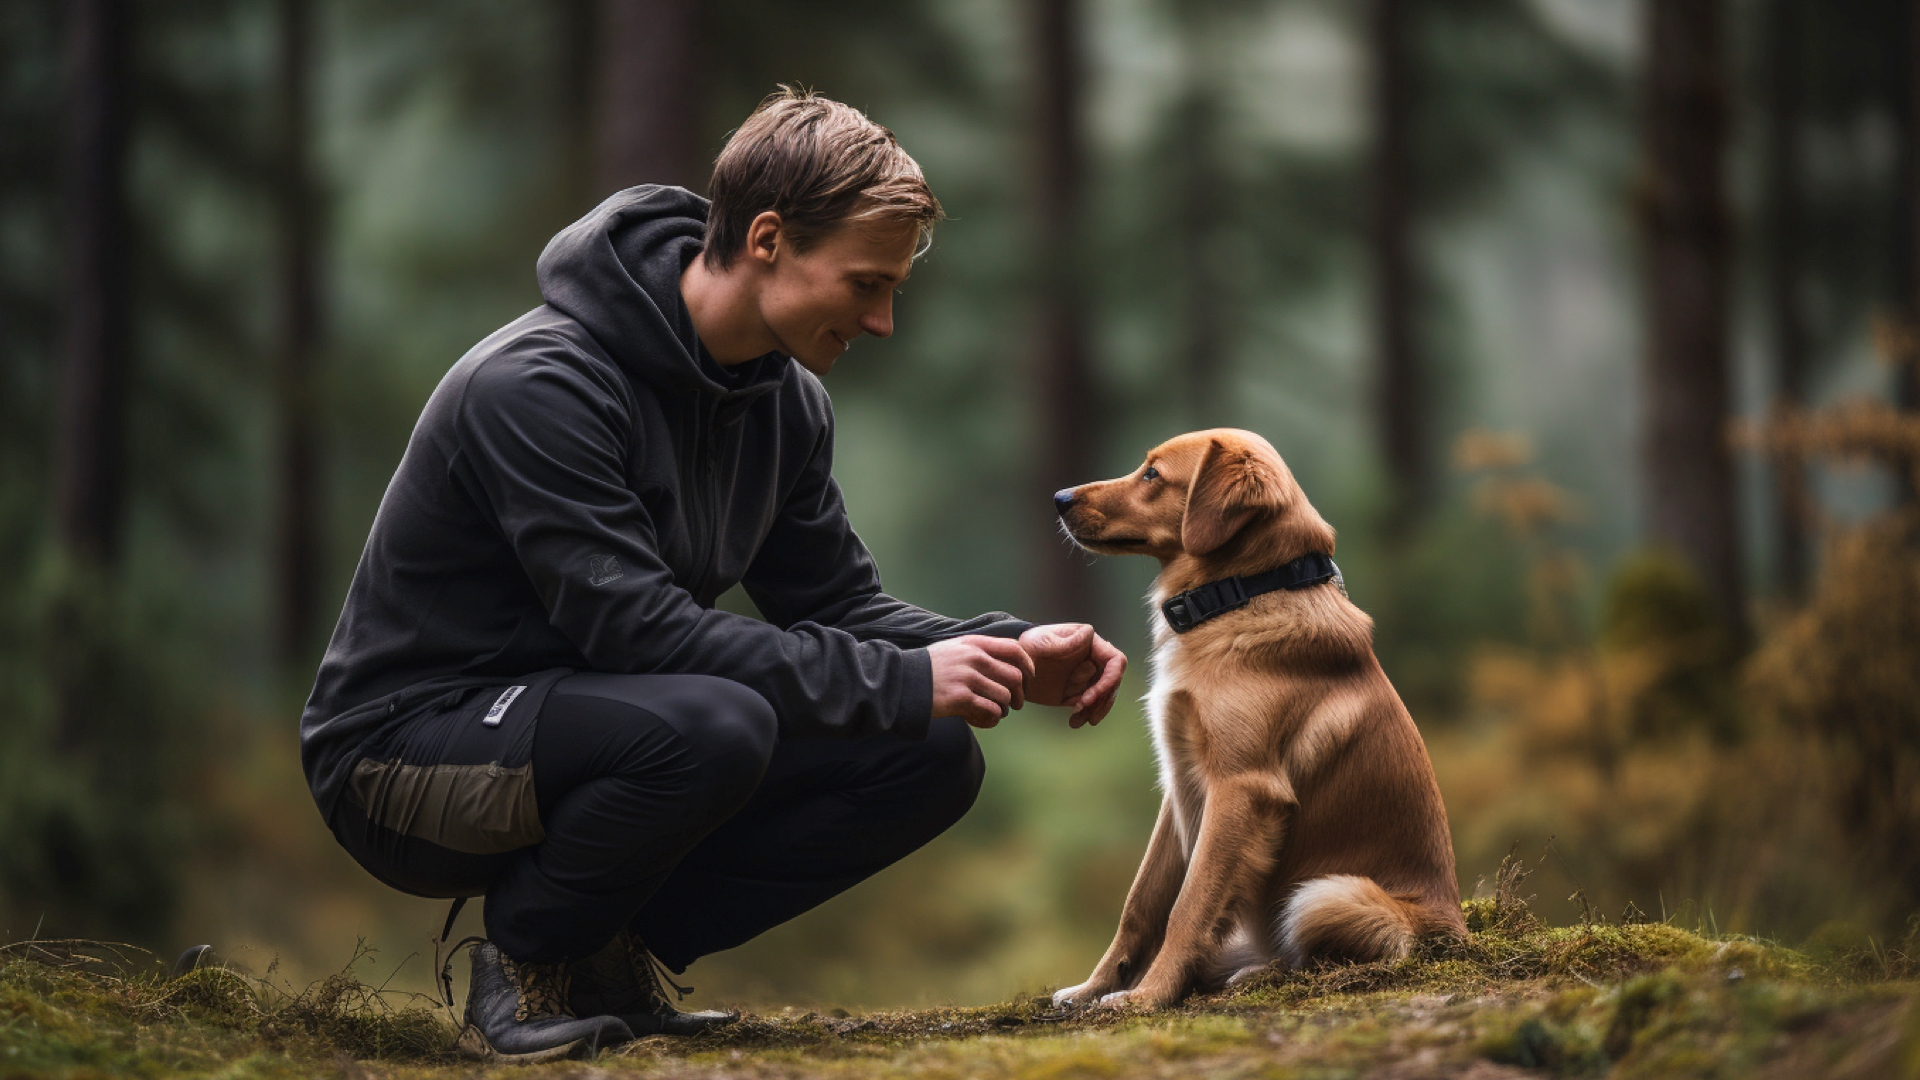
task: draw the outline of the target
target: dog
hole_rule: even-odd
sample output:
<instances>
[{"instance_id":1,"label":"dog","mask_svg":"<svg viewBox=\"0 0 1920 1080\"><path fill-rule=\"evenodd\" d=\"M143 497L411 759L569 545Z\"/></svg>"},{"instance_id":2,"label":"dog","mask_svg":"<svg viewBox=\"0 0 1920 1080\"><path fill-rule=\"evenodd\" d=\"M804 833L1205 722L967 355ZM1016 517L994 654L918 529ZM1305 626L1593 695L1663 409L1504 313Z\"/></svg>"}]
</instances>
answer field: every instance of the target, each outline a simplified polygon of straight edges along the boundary
<instances>
[{"instance_id":1,"label":"dog","mask_svg":"<svg viewBox=\"0 0 1920 1080\"><path fill-rule=\"evenodd\" d=\"M1161 1008L1262 971L1278 959L1295 968L1324 959L1364 961L1403 957L1424 937L1465 934L1446 810L1421 735L1372 651L1372 620L1348 599L1332 559L1335 536L1268 441L1248 431L1218 429L1179 436L1158 446L1127 476L1064 490L1054 496L1063 529L1075 543L1096 554L1148 554L1161 562L1151 595L1154 648L1147 704L1164 800L1111 945L1086 982L1057 992L1057 1005L1104 1003Z\"/></svg>"}]
</instances>

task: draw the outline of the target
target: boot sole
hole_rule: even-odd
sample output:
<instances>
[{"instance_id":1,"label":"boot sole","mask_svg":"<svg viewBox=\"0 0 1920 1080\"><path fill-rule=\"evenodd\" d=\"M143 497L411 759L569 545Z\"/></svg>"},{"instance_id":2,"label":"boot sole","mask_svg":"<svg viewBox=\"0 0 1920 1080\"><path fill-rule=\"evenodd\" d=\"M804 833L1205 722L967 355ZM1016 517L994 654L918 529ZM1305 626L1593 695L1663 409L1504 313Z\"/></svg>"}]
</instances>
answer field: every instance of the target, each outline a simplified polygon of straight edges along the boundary
<instances>
[{"instance_id":1,"label":"boot sole","mask_svg":"<svg viewBox=\"0 0 1920 1080\"><path fill-rule=\"evenodd\" d=\"M689 1038L721 1029L738 1022L742 1015L735 1012L722 1018L705 1019L696 1023L670 1026L659 1017L651 1014L623 1015L619 1018L627 1023L636 1038L652 1036L664 1036L676 1038Z\"/></svg>"},{"instance_id":2,"label":"boot sole","mask_svg":"<svg viewBox=\"0 0 1920 1080\"><path fill-rule=\"evenodd\" d=\"M495 1049L476 1026L468 1024L462 1030L456 1042L456 1052L464 1059L505 1064L533 1064L591 1056L593 1049L589 1046L590 1040L583 1037L561 1045L541 1050L515 1054L504 1053Z\"/></svg>"}]
</instances>

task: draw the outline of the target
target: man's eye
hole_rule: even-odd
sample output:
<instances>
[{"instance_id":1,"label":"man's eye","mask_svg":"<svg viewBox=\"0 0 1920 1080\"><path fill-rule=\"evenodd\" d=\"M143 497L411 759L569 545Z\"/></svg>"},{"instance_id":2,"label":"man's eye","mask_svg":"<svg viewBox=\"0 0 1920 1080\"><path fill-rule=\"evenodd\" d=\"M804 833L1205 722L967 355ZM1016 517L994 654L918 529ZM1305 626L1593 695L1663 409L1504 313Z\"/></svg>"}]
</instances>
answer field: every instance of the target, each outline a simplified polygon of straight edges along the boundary
<instances>
[{"instance_id":1,"label":"man's eye","mask_svg":"<svg viewBox=\"0 0 1920 1080\"><path fill-rule=\"evenodd\" d=\"M1156 468L1149 466L1142 474L1141 479L1150 481L1159 479L1160 475Z\"/></svg>"}]
</instances>

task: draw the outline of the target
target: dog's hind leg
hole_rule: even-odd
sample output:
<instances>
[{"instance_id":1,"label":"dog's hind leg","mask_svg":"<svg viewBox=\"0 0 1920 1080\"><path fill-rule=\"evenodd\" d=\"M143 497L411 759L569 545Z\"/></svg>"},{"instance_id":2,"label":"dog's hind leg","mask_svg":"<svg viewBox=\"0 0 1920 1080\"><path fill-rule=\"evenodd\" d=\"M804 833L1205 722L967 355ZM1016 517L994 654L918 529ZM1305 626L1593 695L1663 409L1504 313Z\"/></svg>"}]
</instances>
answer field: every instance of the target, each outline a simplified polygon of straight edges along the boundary
<instances>
[{"instance_id":1,"label":"dog's hind leg","mask_svg":"<svg viewBox=\"0 0 1920 1080\"><path fill-rule=\"evenodd\" d=\"M1208 976L1199 984L1205 988L1233 986L1269 969L1274 956L1265 938L1264 928L1259 928L1244 921L1226 941Z\"/></svg>"}]
</instances>

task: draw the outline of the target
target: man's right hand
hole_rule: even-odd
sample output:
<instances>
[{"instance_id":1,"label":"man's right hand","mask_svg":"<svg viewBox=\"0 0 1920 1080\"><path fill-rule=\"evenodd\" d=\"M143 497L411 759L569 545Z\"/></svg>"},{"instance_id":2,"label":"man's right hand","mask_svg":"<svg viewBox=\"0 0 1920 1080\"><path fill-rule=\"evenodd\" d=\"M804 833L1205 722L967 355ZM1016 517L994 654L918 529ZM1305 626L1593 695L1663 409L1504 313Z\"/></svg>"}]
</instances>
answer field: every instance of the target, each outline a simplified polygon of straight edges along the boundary
<instances>
[{"instance_id":1,"label":"man's right hand","mask_svg":"<svg viewBox=\"0 0 1920 1080\"><path fill-rule=\"evenodd\" d=\"M992 728L1012 710L1024 706L1024 684L1034 673L1034 664L1016 640L979 635L969 635L933 643L927 650L932 663L933 716L958 716L977 728Z\"/></svg>"}]
</instances>

